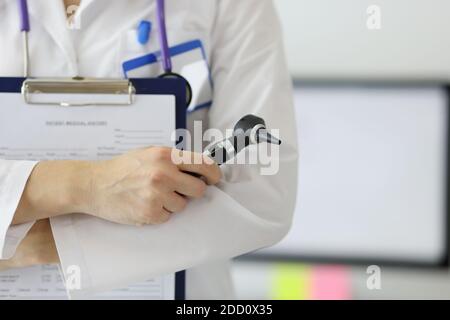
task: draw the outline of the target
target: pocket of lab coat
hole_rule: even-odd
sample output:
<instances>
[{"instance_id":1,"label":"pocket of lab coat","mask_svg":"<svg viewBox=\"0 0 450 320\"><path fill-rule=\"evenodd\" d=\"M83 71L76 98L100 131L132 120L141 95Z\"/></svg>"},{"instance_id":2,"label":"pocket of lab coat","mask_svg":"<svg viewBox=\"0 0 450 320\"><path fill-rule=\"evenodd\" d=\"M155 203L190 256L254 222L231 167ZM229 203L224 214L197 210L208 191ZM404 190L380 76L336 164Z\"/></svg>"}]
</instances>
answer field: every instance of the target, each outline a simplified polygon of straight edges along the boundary
<instances>
[{"instance_id":1,"label":"pocket of lab coat","mask_svg":"<svg viewBox=\"0 0 450 320\"><path fill-rule=\"evenodd\" d=\"M180 74L187 79L192 88L193 96L188 112L210 107L212 105L213 89L213 84L210 69L204 47L201 40L196 39L172 45L170 51L172 57L173 71ZM120 56L123 76L127 78L136 78L157 77L163 73L160 61L160 47L154 44L157 39L150 40L149 44L143 46L138 43L135 35L132 31L128 31L124 36L121 43L121 51Z\"/></svg>"}]
</instances>

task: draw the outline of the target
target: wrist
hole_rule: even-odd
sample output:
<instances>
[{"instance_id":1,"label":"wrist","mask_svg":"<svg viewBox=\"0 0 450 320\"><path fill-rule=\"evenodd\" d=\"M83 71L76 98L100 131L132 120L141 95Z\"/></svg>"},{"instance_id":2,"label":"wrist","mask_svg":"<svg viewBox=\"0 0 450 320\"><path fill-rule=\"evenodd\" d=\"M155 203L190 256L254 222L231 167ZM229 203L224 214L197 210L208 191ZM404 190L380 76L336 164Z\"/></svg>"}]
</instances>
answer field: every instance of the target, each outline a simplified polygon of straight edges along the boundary
<instances>
[{"instance_id":1,"label":"wrist","mask_svg":"<svg viewBox=\"0 0 450 320\"><path fill-rule=\"evenodd\" d=\"M94 163L86 161L44 161L37 164L31 174L27 182L18 207L13 219L13 224L19 224L71 213L91 213L91 211L94 195L92 191L93 171Z\"/></svg>"},{"instance_id":2,"label":"wrist","mask_svg":"<svg viewBox=\"0 0 450 320\"><path fill-rule=\"evenodd\" d=\"M35 168L30 177L27 185L25 197L27 205L32 212L41 212L42 216L36 215L33 220L66 214L75 213L83 213L89 209L91 193L90 187L91 175L91 163L86 161L45 161L39 163Z\"/></svg>"},{"instance_id":3,"label":"wrist","mask_svg":"<svg viewBox=\"0 0 450 320\"><path fill-rule=\"evenodd\" d=\"M94 163L87 161L69 161L67 164L67 177L64 182L63 190L65 190L62 199L62 210L65 214L74 213L81 213L90 214L92 213L93 195Z\"/></svg>"}]
</instances>

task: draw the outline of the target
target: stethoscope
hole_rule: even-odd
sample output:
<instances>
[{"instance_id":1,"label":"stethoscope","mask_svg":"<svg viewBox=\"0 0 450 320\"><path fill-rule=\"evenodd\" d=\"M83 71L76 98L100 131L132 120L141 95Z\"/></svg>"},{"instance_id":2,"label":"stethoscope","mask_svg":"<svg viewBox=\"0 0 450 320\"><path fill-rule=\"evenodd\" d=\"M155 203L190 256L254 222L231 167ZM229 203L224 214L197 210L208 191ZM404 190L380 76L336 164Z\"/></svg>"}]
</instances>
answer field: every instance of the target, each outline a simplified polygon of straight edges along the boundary
<instances>
[{"instance_id":1,"label":"stethoscope","mask_svg":"<svg viewBox=\"0 0 450 320\"><path fill-rule=\"evenodd\" d=\"M159 28L159 36L161 51L161 62L164 72L158 78L171 79L182 79L186 84L186 106L190 105L193 95L192 88L188 80L181 75L172 71L172 61L169 48L165 16L165 0L156 0L157 8L156 20ZM29 75L29 65L30 61L28 39L28 35L30 31L29 12L27 2L27 0L18 0L20 15L21 26L20 29L23 36L23 63L24 67L23 74L26 79Z\"/></svg>"}]
</instances>

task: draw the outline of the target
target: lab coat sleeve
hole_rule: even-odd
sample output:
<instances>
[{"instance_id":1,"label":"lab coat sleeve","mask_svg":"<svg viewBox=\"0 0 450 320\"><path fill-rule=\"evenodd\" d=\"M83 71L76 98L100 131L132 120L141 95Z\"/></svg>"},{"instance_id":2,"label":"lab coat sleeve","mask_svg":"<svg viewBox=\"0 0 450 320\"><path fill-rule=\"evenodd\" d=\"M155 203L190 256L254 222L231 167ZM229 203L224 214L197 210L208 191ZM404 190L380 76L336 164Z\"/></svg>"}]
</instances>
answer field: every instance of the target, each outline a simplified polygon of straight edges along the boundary
<instances>
[{"instance_id":1,"label":"lab coat sleeve","mask_svg":"<svg viewBox=\"0 0 450 320\"><path fill-rule=\"evenodd\" d=\"M0 260L6 260L12 258L18 246L30 229L34 223L27 223L19 225L11 226L12 221L28 179L36 163L32 161L13 161L0 159Z\"/></svg>"},{"instance_id":2,"label":"lab coat sleeve","mask_svg":"<svg viewBox=\"0 0 450 320\"><path fill-rule=\"evenodd\" d=\"M279 150L279 159L274 154L273 161L279 160L279 164L273 163L273 170L276 174L263 175L264 161L262 157L258 157L260 165L231 165L224 168L225 182L219 187L226 193L255 216L268 223L274 223L268 234L262 235L267 241L265 246L277 243L289 229L296 199L297 177L297 141L292 86L292 81L287 68L281 27L272 0L249 0L243 1L221 0L217 23L212 39L213 43L212 70L215 88L214 105L210 112L210 127L222 130L231 129L243 115L253 114L265 119L268 128L278 130L282 143ZM256 153L255 149L250 148L249 153ZM246 154L241 153L238 159ZM247 159L253 159L248 154ZM253 249L257 249L256 242Z\"/></svg>"},{"instance_id":3,"label":"lab coat sleeve","mask_svg":"<svg viewBox=\"0 0 450 320\"><path fill-rule=\"evenodd\" d=\"M283 144L280 148L279 171L274 175L261 175L261 165L225 165L223 182L217 187L209 187L205 197L191 202L185 212L174 215L169 222L159 226L147 226L139 228L118 225L83 215L52 218L52 227L65 278L70 277L69 268L75 265L80 269L82 287L68 290L71 298L83 298L95 293L124 286L156 276L183 270L212 261L235 257L263 247L271 246L282 239L290 228L295 203L297 170L296 133L290 78L286 66L279 23L271 0L218 1L217 19L212 36L213 52L211 61L215 96L209 119L210 127L222 130L233 128L236 121L246 114L253 113L264 118L270 128L279 129Z\"/></svg>"}]
</instances>

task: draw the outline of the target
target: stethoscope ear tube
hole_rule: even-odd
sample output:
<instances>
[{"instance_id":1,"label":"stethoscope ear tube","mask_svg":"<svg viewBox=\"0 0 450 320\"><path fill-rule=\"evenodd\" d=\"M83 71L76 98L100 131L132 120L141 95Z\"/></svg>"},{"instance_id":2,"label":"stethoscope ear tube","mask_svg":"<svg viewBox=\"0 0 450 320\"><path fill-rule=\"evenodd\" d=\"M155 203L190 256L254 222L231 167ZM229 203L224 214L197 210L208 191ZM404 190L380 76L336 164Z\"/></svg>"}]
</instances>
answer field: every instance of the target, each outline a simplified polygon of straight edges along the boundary
<instances>
[{"instance_id":1,"label":"stethoscope ear tube","mask_svg":"<svg viewBox=\"0 0 450 320\"><path fill-rule=\"evenodd\" d=\"M20 16L21 26L20 28L22 32L29 32L30 30L29 13L28 9L27 0L18 0L19 8L20 12Z\"/></svg>"},{"instance_id":2,"label":"stethoscope ear tube","mask_svg":"<svg viewBox=\"0 0 450 320\"><path fill-rule=\"evenodd\" d=\"M186 84L186 107L189 107L193 98L193 90L188 80L179 74L172 72L172 64L168 40L165 16L165 0L157 0L157 19L160 31L161 56L164 73L158 78L175 78L184 80ZM27 0L17 0L19 7L21 24L20 29L23 34L24 69L24 77L28 77L29 73L29 58L28 37L28 33L30 30L29 13L27 4Z\"/></svg>"},{"instance_id":3,"label":"stethoscope ear tube","mask_svg":"<svg viewBox=\"0 0 450 320\"><path fill-rule=\"evenodd\" d=\"M191 86L188 80L179 74L172 72L172 62L168 43L168 39L165 16L165 0L157 0L157 20L159 29L161 52L162 65L164 72L159 78L175 78L184 80L186 84L186 107L188 107L191 103L193 95L193 91Z\"/></svg>"},{"instance_id":4,"label":"stethoscope ear tube","mask_svg":"<svg viewBox=\"0 0 450 320\"><path fill-rule=\"evenodd\" d=\"M27 0L18 0L19 9L20 13L20 23L21 21L20 29L22 33L23 43L23 75L26 79L29 74L29 58L28 37L28 33L30 30L29 12L28 7Z\"/></svg>"},{"instance_id":5,"label":"stethoscope ear tube","mask_svg":"<svg viewBox=\"0 0 450 320\"><path fill-rule=\"evenodd\" d=\"M172 70L172 64L169 47L166 23L165 6L165 0L157 0L157 16L156 16L159 29L159 36L161 51L162 65L165 73L170 73Z\"/></svg>"}]
</instances>

